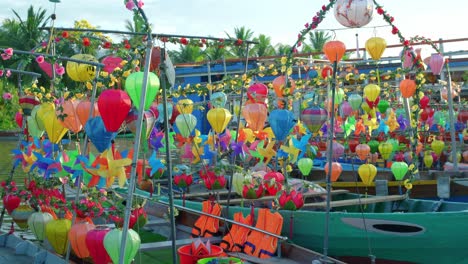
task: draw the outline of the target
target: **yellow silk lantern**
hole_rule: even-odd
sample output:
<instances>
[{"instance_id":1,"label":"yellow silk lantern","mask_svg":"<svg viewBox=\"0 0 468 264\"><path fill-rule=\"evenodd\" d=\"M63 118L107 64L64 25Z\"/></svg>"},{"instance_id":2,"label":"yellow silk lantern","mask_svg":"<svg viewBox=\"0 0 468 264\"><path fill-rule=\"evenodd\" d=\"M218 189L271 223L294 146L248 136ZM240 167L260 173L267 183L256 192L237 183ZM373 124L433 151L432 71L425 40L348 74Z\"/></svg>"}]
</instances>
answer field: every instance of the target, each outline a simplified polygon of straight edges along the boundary
<instances>
[{"instance_id":1,"label":"yellow silk lantern","mask_svg":"<svg viewBox=\"0 0 468 264\"><path fill-rule=\"evenodd\" d=\"M339 62L345 53L346 52L346 48L344 43L340 41L334 40L325 43L323 47L323 51L327 57L330 62Z\"/></svg>"},{"instance_id":2,"label":"yellow silk lantern","mask_svg":"<svg viewBox=\"0 0 468 264\"><path fill-rule=\"evenodd\" d=\"M49 242L54 249L56 253L62 255L66 252L67 248L68 237L68 233L71 227L71 220L67 219L59 219L48 222L46 226L46 237Z\"/></svg>"},{"instance_id":3,"label":"yellow silk lantern","mask_svg":"<svg viewBox=\"0 0 468 264\"><path fill-rule=\"evenodd\" d=\"M361 107L363 111L364 109L364 112L368 114L371 110L371 109L367 103L368 102L362 102Z\"/></svg>"},{"instance_id":4,"label":"yellow silk lantern","mask_svg":"<svg viewBox=\"0 0 468 264\"><path fill-rule=\"evenodd\" d=\"M378 148L381 155L385 160L387 160L389 159L391 154L392 154L393 149L393 145L391 143L387 142L383 142L381 143L380 143Z\"/></svg>"},{"instance_id":5,"label":"yellow silk lantern","mask_svg":"<svg viewBox=\"0 0 468 264\"><path fill-rule=\"evenodd\" d=\"M193 101L190 99L182 99L177 102L176 107L180 114L191 114L193 111Z\"/></svg>"},{"instance_id":6,"label":"yellow silk lantern","mask_svg":"<svg viewBox=\"0 0 468 264\"><path fill-rule=\"evenodd\" d=\"M55 111L55 105L52 103L42 103L42 104L38 106L38 109L35 116L37 125L40 130L45 130L44 122L45 122L44 118L45 114L46 113L50 111Z\"/></svg>"},{"instance_id":7,"label":"yellow silk lantern","mask_svg":"<svg viewBox=\"0 0 468 264\"><path fill-rule=\"evenodd\" d=\"M424 163L427 168L431 168L433 163L433 157L430 151L426 151L424 155L423 160Z\"/></svg>"},{"instance_id":8,"label":"yellow silk lantern","mask_svg":"<svg viewBox=\"0 0 468 264\"><path fill-rule=\"evenodd\" d=\"M214 131L217 133L219 133L223 132L229 123L232 117L231 113L226 109L224 108L212 108L214 109L209 110L207 114L207 118Z\"/></svg>"},{"instance_id":9,"label":"yellow silk lantern","mask_svg":"<svg viewBox=\"0 0 468 264\"><path fill-rule=\"evenodd\" d=\"M379 60L383 54L383 53L387 46L385 39L378 37L372 37L366 41L365 47L367 52L369 53L373 60Z\"/></svg>"},{"instance_id":10,"label":"yellow silk lantern","mask_svg":"<svg viewBox=\"0 0 468 264\"><path fill-rule=\"evenodd\" d=\"M93 80L95 76L96 67L88 64L80 63L69 61L66 65L66 71L69 77L73 80L79 82L85 82ZM94 56L87 54L78 54L71 57L73 59L88 61L93 62L98 62L96 58Z\"/></svg>"},{"instance_id":11,"label":"yellow silk lantern","mask_svg":"<svg viewBox=\"0 0 468 264\"><path fill-rule=\"evenodd\" d=\"M362 181L366 186L370 186L374 179L377 173L377 169L374 165L370 164L362 164L358 169L358 173Z\"/></svg>"},{"instance_id":12,"label":"yellow silk lantern","mask_svg":"<svg viewBox=\"0 0 468 264\"><path fill-rule=\"evenodd\" d=\"M364 90L364 94L368 99L368 100L373 102L378 98L380 94L380 90L381 90L379 86L374 84L369 84L365 86Z\"/></svg>"},{"instance_id":13,"label":"yellow silk lantern","mask_svg":"<svg viewBox=\"0 0 468 264\"><path fill-rule=\"evenodd\" d=\"M45 131L46 131L50 141L56 144L60 143L59 142L67 132L68 128L64 127L63 124L58 119L56 115L54 110L53 110L43 114L42 118L44 123Z\"/></svg>"},{"instance_id":14,"label":"yellow silk lantern","mask_svg":"<svg viewBox=\"0 0 468 264\"><path fill-rule=\"evenodd\" d=\"M445 143L443 141L439 140L433 140L431 144L431 148L437 156L440 156L445 146Z\"/></svg>"}]
</instances>

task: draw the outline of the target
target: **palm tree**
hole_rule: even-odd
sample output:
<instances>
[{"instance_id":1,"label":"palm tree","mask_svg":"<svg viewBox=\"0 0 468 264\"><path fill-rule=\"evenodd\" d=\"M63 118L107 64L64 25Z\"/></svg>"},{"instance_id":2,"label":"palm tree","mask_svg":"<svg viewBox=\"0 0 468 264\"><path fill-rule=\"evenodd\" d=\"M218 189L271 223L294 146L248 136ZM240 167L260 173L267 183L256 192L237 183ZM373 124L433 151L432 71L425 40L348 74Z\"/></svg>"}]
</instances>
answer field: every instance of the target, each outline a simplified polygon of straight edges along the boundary
<instances>
[{"instance_id":1,"label":"palm tree","mask_svg":"<svg viewBox=\"0 0 468 264\"><path fill-rule=\"evenodd\" d=\"M202 51L200 47L197 46L185 45L180 44L179 49L178 51L170 51L169 53L174 63L178 63L197 62L202 61L204 60L204 56Z\"/></svg>"},{"instance_id":2,"label":"palm tree","mask_svg":"<svg viewBox=\"0 0 468 264\"><path fill-rule=\"evenodd\" d=\"M252 55L257 57L270 56L275 55L275 51L274 48L271 43L271 38L263 34L260 34L259 36L253 39L253 41L255 41L259 43L255 45L252 50Z\"/></svg>"},{"instance_id":3,"label":"palm tree","mask_svg":"<svg viewBox=\"0 0 468 264\"><path fill-rule=\"evenodd\" d=\"M330 36L329 32L319 31L309 32L309 42L310 40L312 50L316 52L321 52L325 43L331 39L331 34Z\"/></svg>"},{"instance_id":4,"label":"palm tree","mask_svg":"<svg viewBox=\"0 0 468 264\"><path fill-rule=\"evenodd\" d=\"M240 40L246 41L244 40L250 40L253 36L254 32L242 26L243 27L238 28L234 28L234 37L232 37L226 32L225 32L229 39ZM247 55L245 46L241 45L242 46L234 46L232 49L232 53L237 57L243 58Z\"/></svg>"},{"instance_id":5,"label":"palm tree","mask_svg":"<svg viewBox=\"0 0 468 264\"><path fill-rule=\"evenodd\" d=\"M14 10L13 11L16 17L19 21L19 29L17 39L19 41L21 41L16 48L24 50L29 50L35 47L43 40L46 34L43 30L39 29L46 26L51 16L46 16L46 10L39 7L37 11L35 11L32 5L28 8L26 20L23 20L19 14Z\"/></svg>"},{"instance_id":6,"label":"palm tree","mask_svg":"<svg viewBox=\"0 0 468 264\"><path fill-rule=\"evenodd\" d=\"M224 58L232 56L226 48L217 46L209 46L211 47L207 47L204 52L206 55L211 61L220 60L224 57Z\"/></svg>"},{"instance_id":7,"label":"palm tree","mask_svg":"<svg viewBox=\"0 0 468 264\"><path fill-rule=\"evenodd\" d=\"M291 51L291 46L286 44L282 44L280 43L278 44L277 44L275 48L276 48L276 55L279 56L288 55Z\"/></svg>"}]
</instances>

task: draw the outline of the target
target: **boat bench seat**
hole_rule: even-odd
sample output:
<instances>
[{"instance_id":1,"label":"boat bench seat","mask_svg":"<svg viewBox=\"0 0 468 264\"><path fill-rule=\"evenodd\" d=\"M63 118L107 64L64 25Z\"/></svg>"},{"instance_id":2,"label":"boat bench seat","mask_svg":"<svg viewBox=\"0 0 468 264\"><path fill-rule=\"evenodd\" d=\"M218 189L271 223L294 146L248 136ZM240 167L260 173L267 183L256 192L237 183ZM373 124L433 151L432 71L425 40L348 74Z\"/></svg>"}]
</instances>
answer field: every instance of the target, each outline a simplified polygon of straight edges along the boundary
<instances>
[{"instance_id":1,"label":"boat bench seat","mask_svg":"<svg viewBox=\"0 0 468 264\"><path fill-rule=\"evenodd\" d=\"M148 251L158 249L172 248L172 242L173 241L169 240L167 241L155 242L149 243L145 243L141 244L140 249L140 251ZM175 243L176 247L177 247L190 244L195 240L192 238L189 238L185 239L181 239L175 240ZM221 237L210 237L208 238L200 238L202 242L206 243L208 241L213 244L217 244L221 242Z\"/></svg>"},{"instance_id":2,"label":"boat bench seat","mask_svg":"<svg viewBox=\"0 0 468 264\"><path fill-rule=\"evenodd\" d=\"M340 207L356 205L360 205L376 203L384 202L397 201L406 199L408 197L405 195L390 195L388 196L376 196L363 198L350 199L346 200L332 201L330 203L330 207L332 208L336 207ZM326 201L323 202L309 203L304 204L303 208L323 208L327 206L327 205Z\"/></svg>"}]
</instances>

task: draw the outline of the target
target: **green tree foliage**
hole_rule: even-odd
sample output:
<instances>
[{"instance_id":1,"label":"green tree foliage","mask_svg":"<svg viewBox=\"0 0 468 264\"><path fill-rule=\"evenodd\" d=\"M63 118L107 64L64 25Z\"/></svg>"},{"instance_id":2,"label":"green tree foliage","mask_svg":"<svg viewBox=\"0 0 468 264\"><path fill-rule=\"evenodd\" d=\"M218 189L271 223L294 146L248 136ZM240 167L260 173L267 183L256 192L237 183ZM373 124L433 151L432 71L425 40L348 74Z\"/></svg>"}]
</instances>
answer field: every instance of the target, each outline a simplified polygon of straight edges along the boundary
<instances>
[{"instance_id":1,"label":"green tree foliage","mask_svg":"<svg viewBox=\"0 0 468 264\"><path fill-rule=\"evenodd\" d=\"M228 37L228 38L240 40L251 40L253 36L254 32L253 31L242 26L238 28L234 28L234 35L232 36L228 34L230 33L225 32ZM247 55L245 46L235 46L237 47L233 47L231 52L232 52L235 57L242 58L246 56Z\"/></svg>"},{"instance_id":2,"label":"green tree foliage","mask_svg":"<svg viewBox=\"0 0 468 264\"><path fill-rule=\"evenodd\" d=\"M271 43L271 38L263 34L258 35L260 36L254 38L253 41L258 42L258 44L255 44L253 48L252 47L252 51L251 55L257 57L271 56L275 55L275 50Z\"/></svg>"}]
</instances>

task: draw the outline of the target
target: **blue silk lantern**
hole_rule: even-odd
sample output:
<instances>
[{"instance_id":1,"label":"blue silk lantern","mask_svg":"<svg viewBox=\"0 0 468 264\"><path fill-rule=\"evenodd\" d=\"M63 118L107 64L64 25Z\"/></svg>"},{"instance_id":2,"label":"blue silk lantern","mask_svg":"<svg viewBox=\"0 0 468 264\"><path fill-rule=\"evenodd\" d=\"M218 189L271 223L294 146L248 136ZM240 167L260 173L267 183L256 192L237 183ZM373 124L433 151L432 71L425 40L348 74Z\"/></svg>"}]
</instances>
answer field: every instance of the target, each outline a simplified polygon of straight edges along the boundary
<instances>
[{"instance_id":1,"label":"blue silk lantern","mask_svg":"<svg viewBox=\"0 0 468 264\"><path fill-rule=\"evenodd\" d=\"M107 149L111 146L111 142L117 134L116 132L108 132L101 117L97 116L92 118L88 120L85 126L85 131L91 141L99 152L102 152Z\"/></svg>"},{"instance_id":2,"label":"blue silk lantern","mask_svg":"<svg viewBox=\"0 0 468 264\"><path fill-rule=\"evenodd\" d=\"M288 135L290 131L293 127L295 124L294 116L292 112L288 110L282 109L276 109L272 111L271 110L269 117L268 121L269 121L271 128L276 138L276 140L283 141Z\"/></svg>"}]
</instances>

